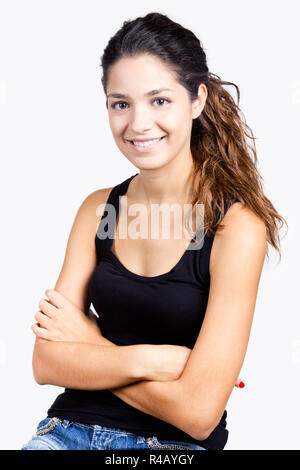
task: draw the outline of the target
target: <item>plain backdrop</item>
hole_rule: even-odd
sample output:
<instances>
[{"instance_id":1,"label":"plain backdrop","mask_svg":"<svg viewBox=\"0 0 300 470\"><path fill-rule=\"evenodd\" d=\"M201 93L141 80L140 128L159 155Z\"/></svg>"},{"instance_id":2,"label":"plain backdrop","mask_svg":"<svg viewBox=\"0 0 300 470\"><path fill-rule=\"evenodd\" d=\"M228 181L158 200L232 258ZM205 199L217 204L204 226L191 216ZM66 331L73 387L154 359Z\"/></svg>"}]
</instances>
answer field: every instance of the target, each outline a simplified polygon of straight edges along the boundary
<instances>
[{"instance_id":1,"label":"plain backdrop","mask_svg":"<svg viewBox=\"0 0 300 470\"><path fill-rule=\"evenodd\" d=\"M0 67L1 237L1 273L0 388L1 449L19 449L33 434L39 421L46 417L47 410L63 388L38 385L33 379L31 361L35 336L31 329L38 303L43 298L45 289L53 287L61 269L68 237L75 215L84 198L94 190L116 185L138 171L117 148L110 131L101 82L100 58L109 39L121 26L123 21L155 11L166 14L194 32L200 39L206 52L209 69L223 79L237 84L241 92L240 106L255 136L260 169L266 194L289 225L289 231L281 230L282 261L278 265L278 256L270 247L270 261L264 263L248 349L240 376L246 385L244 389L234 389L227 405L229 437L226 449L300 449L299 422L300 353L298 220L300 79L297 1L195 1L181 2L154 0L150 3L140 1L118 2L55 0L0 1Z\"/></svg>"}]
</instances>

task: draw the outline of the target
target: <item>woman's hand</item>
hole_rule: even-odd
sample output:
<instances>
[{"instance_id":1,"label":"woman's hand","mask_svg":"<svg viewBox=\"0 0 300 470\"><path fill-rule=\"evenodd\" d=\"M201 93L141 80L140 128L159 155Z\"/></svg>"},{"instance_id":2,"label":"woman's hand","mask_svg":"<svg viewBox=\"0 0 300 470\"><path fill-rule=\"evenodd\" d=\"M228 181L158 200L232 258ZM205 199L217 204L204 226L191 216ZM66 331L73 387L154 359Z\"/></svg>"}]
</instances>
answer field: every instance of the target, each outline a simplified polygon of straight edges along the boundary
<instances>
[{"instance_id":1,"label":"woman's hand","mask_svg":"<svg viewBox=\"0 0 300 470\"><path fill-rule=\"evenodd\" d=\"M95 315L91 313L87 316L58 291L54 290L46 290L45 293L49 300L43 299L40 301L38 306L40 310L36 312L35 317L37 323L32 325L32 331L37 336L50 341L59 341L80 342L94 344L101 344L102 335L96 319Z\"/></svg>"}]
</instances>

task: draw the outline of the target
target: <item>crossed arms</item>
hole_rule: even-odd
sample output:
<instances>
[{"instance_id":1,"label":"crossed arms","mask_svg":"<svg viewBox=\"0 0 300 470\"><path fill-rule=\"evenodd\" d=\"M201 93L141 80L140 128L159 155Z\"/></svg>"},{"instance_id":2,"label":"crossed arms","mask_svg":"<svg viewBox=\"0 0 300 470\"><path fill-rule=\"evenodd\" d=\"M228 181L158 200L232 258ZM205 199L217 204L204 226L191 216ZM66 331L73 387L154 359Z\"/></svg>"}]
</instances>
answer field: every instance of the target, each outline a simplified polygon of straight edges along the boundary
<instances>
[{"instance_id":1,"label":"crossed arms","mask_svg":"<svg viewBox=\"0 0 300 470\"><path fill-rule=\"evenodd\" d=\"M95 336L91 343L52 341L37 339L33 359L33 366L37 383L50 384L74 388L109 389L117 396L130 405L142 411L172 424L198 440L204 440L212 431L220 420L236 381L246 353L252 322L260 277L266 252L266 232L264 224L249 210L236 203L227 211L225 229L215 236L210 261L210 289L206 312L198 338L181 375L174 380L152 380L156 373L155 360L150 353L154 349L149 349L152 345L116 346L101 336L99 345ZM46 314L48 322L53 320Z\"/></svg>"}]
</instances>

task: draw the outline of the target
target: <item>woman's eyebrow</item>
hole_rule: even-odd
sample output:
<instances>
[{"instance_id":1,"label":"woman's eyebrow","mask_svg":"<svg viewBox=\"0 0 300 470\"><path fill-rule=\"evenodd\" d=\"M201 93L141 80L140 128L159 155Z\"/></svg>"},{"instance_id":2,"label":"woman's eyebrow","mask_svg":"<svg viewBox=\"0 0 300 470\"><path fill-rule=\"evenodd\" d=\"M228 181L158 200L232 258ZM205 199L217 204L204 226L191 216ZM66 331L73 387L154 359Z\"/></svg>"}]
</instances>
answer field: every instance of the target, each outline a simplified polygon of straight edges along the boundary
<instances>
[{"instance_id":1,"label":"woman's eyebrow","mask_svg":"<svg viewBox=\"0 0 300 470\"><path fill-rule=\"evenodd\" d=\"M169 91L174 92L174 90L167 88L163 88L159 89L155 89L148 92L143 95L146 96L152 96L160 93L164 91ZM107 98L111 97L116 98L130 98L130 96L128 95L123 94L119 93L111 93L107 95Z\"/></svg>"}]
</instances>

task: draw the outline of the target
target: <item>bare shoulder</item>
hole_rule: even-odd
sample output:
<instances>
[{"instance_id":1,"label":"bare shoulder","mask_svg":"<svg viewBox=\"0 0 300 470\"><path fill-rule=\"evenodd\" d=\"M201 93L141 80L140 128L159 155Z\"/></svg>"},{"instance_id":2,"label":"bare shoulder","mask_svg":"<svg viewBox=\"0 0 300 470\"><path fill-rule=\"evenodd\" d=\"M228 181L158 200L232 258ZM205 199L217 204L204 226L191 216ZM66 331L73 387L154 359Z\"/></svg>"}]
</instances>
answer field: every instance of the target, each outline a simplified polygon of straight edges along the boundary
<instances>
[{"instance_id":1,"label":"bare shoulder","mask_svg":"<svg viewBox=\"0 0 300 470\"><path fill-rule=\"evenodd\" d=\"M267 229L264 221L251 209L242 203L240 202L235 202L228 210L224 217L224 244L226 244L237 251L237 256L247 249L248 251L258 258L264 258L267 248Z\"/></svg>"},{"instance_id":2,"label":"bare shoulder","mask_svg":"<svg viewBox=\"0 0 300 470\"><path fill-rule=\"evenodd\" d=\"M218 260L222 260L228 262L234 258L238 258L242 260L245 253L251 254L260 261L264 259L267 249L267 232L265 223L255 212L241 202L236 202L228 209L222 221L223 229L217 230L212 248L210 264L210 272L216 265Z\"/></svg>"},{"instance_id":3,"label":"bare shoulder","mask_svg":"<svg viewBox=\"0 0 300 470\"><path fill-rule=\"evenodd\" d=\"M89 236L86 232L87 237L91 239L92 245L94 244L94 239L97 232L97 229L104 211L104 208L110 193L113 187L106 188L98 189L88 194L81 204L77 212L75 222L76 220L76 226L80 225L86 227L86 229L89 233Z\"/></svg>"},{"instance_id":4,"label":"bare shoulder","mask_svg":"<svg viewBox=\"0 0 300 470\"><path fill-rule=\"evenodd\" d=\"M224 224L224 229L216 233L218 239L223 232L224 236L228 236L234 232L238 236L250 237L254 234L262 236L259 238L266 238L266 226L263 220L252 210L244 204L240 202L236 202L228 209L221 223Z\"/></svg>"},{"instance_id":5,"label":"bare shoulder","mask_svg":"<svg viewBox=\"0 0 300 470\"><path fill-rule=\"evenodd\" d=\"M84 200L81 205L79 209L82 212L87 216L91 218L91 220L98 220L102 217L104 209L106 203L110 193L113 187L107 187L109 188L104 188L96 190L89 194Z\"/></svg>"}]
</instances>

